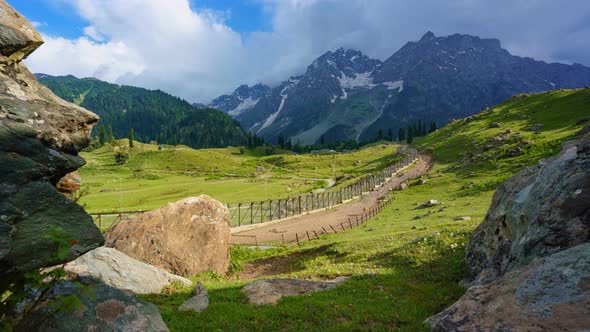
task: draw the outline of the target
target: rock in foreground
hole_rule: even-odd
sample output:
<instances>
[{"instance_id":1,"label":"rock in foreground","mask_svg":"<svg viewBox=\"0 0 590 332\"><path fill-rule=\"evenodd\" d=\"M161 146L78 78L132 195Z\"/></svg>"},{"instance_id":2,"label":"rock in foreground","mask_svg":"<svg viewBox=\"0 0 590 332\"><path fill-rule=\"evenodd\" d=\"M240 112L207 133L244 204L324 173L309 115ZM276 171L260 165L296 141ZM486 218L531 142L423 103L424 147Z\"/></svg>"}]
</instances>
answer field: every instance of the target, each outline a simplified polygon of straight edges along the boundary
<instances>
[{"instance_id":1,"label":"rock in foreground","mask_svg":"<svg viewBox=\"0 0 590 332\"><path fill-rule=\"evenodd\" d=\"M527 168L502 184L495 193L492 203L484 221L476 230L466 249L466 262L468 282L479 284L492 281L503 274L515 268L526 265L535 259L546 256L589 241L590 237L590 136L586 138L565 143L560 154L554 158L543 161L537 166Z\"/></svg>"},{"instance_id":2,"label":"rock in foreground","mask_svg":"<svg viewBox=\"0 0 590 332\"><path fill-rule=\"evenodd\" d=\"M27 319L26 325L21 328L25 331L38 332L56 331L90 331L94 332L121 331L161 332L169 331L155 305L132 297L122 291L100 283L85 285L68 281L58 284L52 291L52 300L43 305ZM59 303L68 297L74 297L81 301L69 310Z\"/></svg>"},{"instance_id":3,"label":"rock in foreground","mask_svg":"<svg viewBox=\"0 0 590 332\"><path fill-rule=\"evenodd\" d=\"M524 170L502 184L496 192L484 222L476 229L466 249L466 281L472 286L463 297L450 307L427 321L435 331L590 331L590 136L580 140L566 142L560 154L556 157Z\"/></svg>"},{"instance_id":4,"label":"rock in foreground","mask_svg":"<svg viewBox=\"0 0 590 332\"><path fill-rule=\"evenodd\" d=\"M327 290L335 288L339 284L347 280L349 277L340 277L331 281L318 281L294 279L289 278L271 279L263 279L257 280L244 286L241 291L247 296L250 303L257 305L263 305L267 304L274 305L284 296L295 296L307 294L314 292Z\"/></svg>"},{"instance_id":5,"label":"rock in foreground","mask_svg":"<svg viewBox=\"0 0 590 332\"><path fill-rule=\"evenodd\" d=\"M193 284L190 280L170 273L132 258L112 248L100 247L87 253L75 260L66 264L64 269L68 275L78 278L91 278L102 282L112 287L136 294L141 294L160 293L163 288L175 282L187 286Z\"/></svg>"},{"instance_id":6,"label":"rock in foreground","mask_svg":"<svg viewBox=\"0 0 590 332\"><path fill-rule=\"evenodd\" d=\"M7 282L21 273L71 260L103 243L103 237L90 216L79 206L58 192L55 186L62 177L84 165L84 160L78 156L78 151L90 143L90 131L99 119L95 114L59 98L38 82L21 61L43 43L41 37L31 24L4 1L0 0L0 279ZM65 257L58 257L57 248L60 241L71 245Z\"/></svg>"},{"instance_id":7,"label":"rock in foreground","mask_svg":"<svg viewBox=\"0 0 590 332\"><path fill-rule=\"evenodd\" d=\"M229 263L230 222L227 209L223 204L205 195L189 198L168 205L160 209L141 214L131 219L126 219L112 227L105 235L107 246L114 248L136 259L178 275L189 276L204 272L226 273Z\"/></svg>"},{"instance_id":8,"label":"rock in foreground","mask_svg":"<svg viewBox=\"0 0 590 332\"><path fill-rule=\"evenodd\" d=\"M495 282L480 286L471 287L463 297L449 308L428 320L434 331L586 331L590 329L590 244L586 243L539 260L525 267L510 272Z\"/></svg>"}]
</instances>

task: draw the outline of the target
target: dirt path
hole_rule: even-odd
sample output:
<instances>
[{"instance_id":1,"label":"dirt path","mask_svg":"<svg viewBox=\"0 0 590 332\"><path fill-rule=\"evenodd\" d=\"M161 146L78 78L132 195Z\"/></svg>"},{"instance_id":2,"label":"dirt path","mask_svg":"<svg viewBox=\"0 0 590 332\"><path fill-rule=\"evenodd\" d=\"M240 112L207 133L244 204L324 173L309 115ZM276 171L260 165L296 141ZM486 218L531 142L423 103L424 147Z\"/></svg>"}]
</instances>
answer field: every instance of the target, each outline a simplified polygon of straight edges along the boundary
<instances>
[{"instance_id":1,"label":"dirt path","mask_svg":"<svg viewBox=\"0 0 590 332\"><path fill-rule=\"evenodd\" d=\"M420 155L418 162L412 167L402 172L402 176L395 177L383 186L372 192L366 194L361 198L349 203L338 206L334 208L305 215L298 216L266 225L262 225L254 229L232 233L231 244L244 244L265 243L282 242L284 237L285 243L292 243L296 241L296 234L298 234L300 239L307 239L306 231L310 233L310 236L315 237L313 230L319 233L324 229L332 233L331 225L339 232L340 228L336 226L346 221L348 224L348 218L354 218L361 215L363 211L367 211L377 205L379 200L399 184L427 173L432 164L432 157L428 155Z\"/></svg>"}]
</instances>

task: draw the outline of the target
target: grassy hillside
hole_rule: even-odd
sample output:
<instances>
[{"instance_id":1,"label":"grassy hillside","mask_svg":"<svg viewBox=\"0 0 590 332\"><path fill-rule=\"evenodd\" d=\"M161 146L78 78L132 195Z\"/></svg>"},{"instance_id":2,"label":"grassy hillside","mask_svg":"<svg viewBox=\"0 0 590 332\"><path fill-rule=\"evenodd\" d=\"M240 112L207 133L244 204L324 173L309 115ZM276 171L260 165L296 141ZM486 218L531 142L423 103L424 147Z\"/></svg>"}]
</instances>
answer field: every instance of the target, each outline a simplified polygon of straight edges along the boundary
<instances>
[{"instance_id":1,"label":"grassy hillside","mask_svg":"<svg viewBox=\"0 0 590 332\"><path fill-rule=\"evenodd\" d=\"M296 155L290 152L268 156L257 156L256 151L242 153L239 148L210 149L194 150L185 146L165 146L163 151L158 151L158 146L135 142L129 162L123 166L115 164L113 147L108 144L91 152L82 153L88 164L79 170L88 193L79 201L90 212L100 212L119 211L122 193L124 211L154 209L183 198L204 194L214 197L224 203L244 202L283 198L308 192L326 185L325 179L338 179L335 189L345 185L366 174L375 172L397 161L396 145L389 143L378 143L353 152L330 155ZM120 140L119 144L127 146L128 140Z\"/></svg>"},{"instance_id":2,"label":"grassy hillside","mask_svg":"<svg viewBox=\"0 0 590 332\"><path fill-rule=\"evenodd\" d=\"M276 330L305 331L388 330L411 331L428 330L422 323L424 319L438 312L459 298L465 291L457 284L462 277L464 249L472 231L483 220L495 188L502 181L521 169L557 152L561 143L574 137L590 120L590 89L549 92L531 96L519 96L465 120L459 120L416 142L416 146L434 152L436 164L423 185L414 184L408 189L398 193L394 202L374 219L358 228L305 243L302 247L292 247L269 251L248 251L242 248L232 249L235 270L248 261L252 264L270 264L277 275L322 279L349 274L352 279L337 289L308 296L282 299L276 307L249 305L238 289L246 283L236 274L229 276L199 275L192 279L203 281L210 292L210 307L201 314L176 312L178 305L190 297L190 289L182 289L159 295L144 296L158 305L166 322L172 331L193 331L204 330L259 331ZM426 209L416 209L417 205L429 199L439 199L444 205ZM542 123L545 127L533 133L531 126ZM491 123L499 123L501 128L490 128ZM470 220L454 220L458 217L470 217ZM519 145L521 154L513 151Z\"/></svg>"},{"instance_id":3,"label":"grassy hillside","mask_svg":"<svg viewBox=\"0 0 590 332\"><path fill-rule=\"evenodd\" d=\"M93 131L93 136L98 136L103 125L106 129L111 125L116 138L128 137L130 129L134 129L135 139L144 142L156 141L160 143L175 144L184 144L196 148L224 147L243 144L248 140L245 132L236 121L223 112L211 108L197 109L184 100L161 91L108 83L94 78L87 78L79 79L71 75L56 77L42 74L38 74L39 81L50 89L57 95L66 100L77 104L94 112L100 116L100 122Z\"/></svg>"}]
</instances>

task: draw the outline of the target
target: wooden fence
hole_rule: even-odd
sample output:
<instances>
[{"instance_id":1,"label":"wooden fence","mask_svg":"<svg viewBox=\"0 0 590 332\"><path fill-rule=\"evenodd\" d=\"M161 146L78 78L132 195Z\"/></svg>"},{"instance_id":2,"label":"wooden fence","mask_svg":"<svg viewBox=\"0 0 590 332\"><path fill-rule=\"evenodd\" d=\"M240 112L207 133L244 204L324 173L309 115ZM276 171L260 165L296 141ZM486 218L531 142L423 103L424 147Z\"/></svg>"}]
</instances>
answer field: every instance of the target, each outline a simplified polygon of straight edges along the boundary
<instances>
[{"instance_id":1,"label":"wooden fence","mask_svg":"<svg viewBox=\"0 0 590 332\"><path fill-rule=\"evenodd\" d=\"M282 199L241 203L227 204L233 227L249 224L261 223L305 214L315 210L331 208L362 195L381 186L391 179L393 175L403 168L413 163L419 155L416 149L401 147L397 151L407 155L404 159L382 170L377 174L363 177L353 184L346 187L319 193L313 193ZM124 217L143 213L146 211L125 211L123 212L110 212L90 213L98 227L103 231L107 230Z\"/></svg>"},{"instance_id":2,"label":"wooden fence","mask_svg":"<svg viewBox=\"0 0 590 332\"><path fill-rule=\"evenodd\" d=\"M391 179L393 175L403 168L406 167L415 161L418 155L416 150L408 148L399 148L399 152L407 154L404 159L382 170L377 174L364 176L355 183L343 188L328 191L320 193L313 193L282 199L242 203L228 204L227 205L232 223L232 227L271 221L304 214L319 209L326 209L339 205L348 200L356 198L362 195L381 186Z\"/></svg>"}]
</instances>

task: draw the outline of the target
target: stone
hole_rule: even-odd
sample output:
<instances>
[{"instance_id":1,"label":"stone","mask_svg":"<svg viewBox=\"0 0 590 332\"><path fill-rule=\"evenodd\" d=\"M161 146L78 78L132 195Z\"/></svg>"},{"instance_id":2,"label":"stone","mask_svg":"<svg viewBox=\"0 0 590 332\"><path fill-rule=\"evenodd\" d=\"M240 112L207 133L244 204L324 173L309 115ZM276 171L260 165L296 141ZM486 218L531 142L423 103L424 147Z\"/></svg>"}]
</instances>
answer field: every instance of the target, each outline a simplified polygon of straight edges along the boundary
<instances>
[{"instance_id":1,"label":"stone","mask_svg":"<svg viewBox=\"0 0 590 332\"><path fill-rule=\"evenodd\" d=\"M429 181L426 179L422 179L418 180L416 184L419 185L423 185L427 183Z\"/></svg>"},{"instance_id":2,"label":"stone","mask_svg":"<svg viewBox=\"0 0 590 332\"><path fill-rule=\"evenodd\" d=\"M57 190L62 193L67 194L72 194L80 189L82 182L81 177L77 171L67 174L59 180L56 186Z\"/></svg>"},{"instance_id":3,"label":"stone","mask_svg":"<svg viewBox=\"0 0 590 332\"><path fill-rule=\"evenodd\" d=\"M23 331L39 332L52 331L91 331L95 332L120 331L132 331L161 332L169 331L155 305L133 297L120 290L101 283L93 283L85 284L78 282L66 281L58 284L51 290L50 299L33 312L24 323ZM67 296L76 298L81 302L71 310L64 309L58 300Z\"/></svg>"},{"instance_id":4,"label":"stone","mask_svg":"<svg viewBox=\"0 0 590 332\"><path fill-rule=\"evenodd\" d=\"M208 293L202 283L198 282L193 291L193 297L181 304L181 306L177 309L182 312L191 311L198 312L202 312L208 308L209 302Z\"/></svg>"},{"instance_id":5,"label":"stone","mask_svg":"<svg viewBox=\"0 0 590 332\"><path fill-rule=\"evenodd\" d=\"M501 124L496 122L492 122L494 123L490 123L489 128L500 128L501 126Z\"/></svg>"},{"instance_id":6,"label":"stone","mask_svg":"<svg viewBox=\"0 0 590 332\"><path fill-rule=\"evenodd\" d=\"M471 217L467 216L459 216L461 217L456 217L452 220L457 221L464 221L471 220Z\"/></svg>"},{"instance_id":7,"label":"stone","mask_svg":"<svg viewBox=\"0 0 590 332\"><path fill-rule=\"evenodd\" d=\"M41 36L36 30L33 25L29 22L20 14L15 10L5 1L0 1L0 54L7 58L8 62L14 62L21 61L40 46L44 43Z\"/></svg>"},{"instance_id":8,"label":"stone","mask_svg":"<svg viewBox=\"0 0 590 332\"><path fill-rule=\"evenodd\" d=\"M408 188L408 184L405 182L403 182L401 183L395 187L396 192L397 191L401 191L404 190Z\"/></svg>"},{"instance_id":9,"label":"stone","mask_svg":"<svg viewBox=\"0 0 590 332\"><path fill-rule=\"evenodd\" d=\"M87 253L75 260L66 264L63 268L70 277L81 278L91 278L118 289L136 294L143 294L160 293L163 288L174 283L178 283L184 286L188 286L193 285L191 281L185 278L171 274L165 271L132 258L112 248L100 247Z\"/></svg>"},{"instance_id":10,"label":"stone","mask_svg":"<svg viewBox=\"0 0 590 332\"><path fill-rule=\"evenodd\" d=\"M282 297L289 296L299 296L319 291L323 291L335 288L339 284L347 280L349 277L340 277L330 281L316 281L287 278L269 279L260 279L250 283L243 287L241 291L247 296L250 303L257 305L275 305Z\"/></svg>"},{"instance_id":11,"label":"stone","mask_svg":"<svg viewBox=\"0 0 590 332\"><path fill-rule=\"evenodd\" d=\"M83 209L56 190L56 185L60 179L84 165L85 161L78 155L78 151L87 146L90 141L90 131L99 118L93 113L59 98L38 82L21 61L42 43L41 37L34 27L4 1L0 0L0 279L7 280L18 278L24 272L73 260L82 254L101 245L104 239L92 219ZM64 257L56 255L58 238L71 244Z\"/></svg>"},{"instance_id":12,"label":"stone","mask_svg":"<svg viewBox=\"0 0 590 332\"><path fill-rule=\"evenodd\" d=\"M226 273L229 265L230 221L226 206L206 195L201 195L169 204L162 208L148 212L123 220L109 229L105 235L107 246L114 248L134 258L172 273L183 276L191 276L205 272Z\"/></svg>"},{"instance_id":13,"label":"stone","mask_svg":"<svg viewBox=\"0 0 590 332\"><path fill-rule=\"evenodd\" d=\"M542 124L536 124L531 127L531 131L534 132L540 131L544 129L544 125Z\"/></svg>"},{"instance_id":14,"label":"stone","mask_svg":"<svg viewBox=\"0 0 590 332\"><path fill-rule=\"evenodd\" d=\"M535 259L551 255L559 251L588 242L590 229L590 134L581 139L564 143L561 151L556 157L543 161L538 165L526 168L500 185L495 194L485 219L475 231L466 249L466 258L467 282L474 284L488 283L510 270L527 265Z\"/></svg>"},{"instance_id":15,"label":"stone","mask_svg":"<svg viewBox=\"0 0 590 332\"><path fill-rule=\"evenodd\" d=\"M427 320L433 331L587 331L590 327L590 243L586 243L540 259L526 266L513 270L494 282L469 288L465 295L449 308Z\"/></svg>"},{"instance_id":16,"label":"stone","mask_svg":"<svg viewBox=\"0 0 590 332\"><path fill-rule=\"evenodd\" d=\"M432 199L423 203L416 208L416 209L420 209L440 205L443 203L439 201L434 199Z\"/></svg>"}]
</instances>

